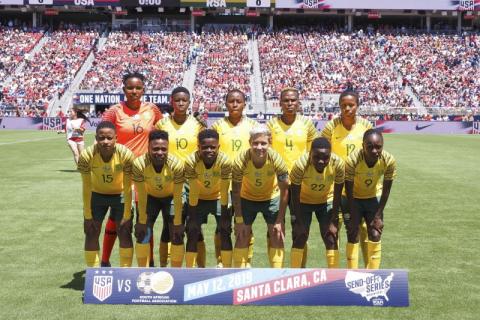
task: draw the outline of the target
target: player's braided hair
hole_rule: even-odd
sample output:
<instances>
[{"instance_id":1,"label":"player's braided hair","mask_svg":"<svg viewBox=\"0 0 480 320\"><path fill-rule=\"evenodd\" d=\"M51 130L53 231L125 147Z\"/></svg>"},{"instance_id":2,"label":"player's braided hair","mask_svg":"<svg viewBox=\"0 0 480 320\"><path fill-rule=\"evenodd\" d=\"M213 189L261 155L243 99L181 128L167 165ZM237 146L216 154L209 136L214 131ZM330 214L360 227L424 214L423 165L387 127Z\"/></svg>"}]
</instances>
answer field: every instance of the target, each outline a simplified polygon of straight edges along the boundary
<instances>
[{"instance_id":1,"label":"player's braided hair","mask_svg":"<svg viewBox=\"0 0 480 320\"><path fill-rule=\"evenodd\" d=\"M280 95L280 99L282 98L285 93L290 91L295 92L298 97L299 95L299 90L293 87L286 87L282 89Z\"/></svg>"}]
</instances>

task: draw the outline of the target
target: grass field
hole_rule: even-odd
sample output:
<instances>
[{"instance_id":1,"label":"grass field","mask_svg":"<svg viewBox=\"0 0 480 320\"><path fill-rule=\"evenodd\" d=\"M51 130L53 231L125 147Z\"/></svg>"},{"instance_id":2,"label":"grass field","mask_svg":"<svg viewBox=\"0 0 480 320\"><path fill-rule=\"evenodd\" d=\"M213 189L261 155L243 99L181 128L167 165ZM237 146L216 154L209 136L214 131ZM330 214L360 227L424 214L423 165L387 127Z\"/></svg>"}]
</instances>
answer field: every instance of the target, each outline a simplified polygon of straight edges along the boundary
<instances>
[{"instance_id":1,"label":"grass field","mask_svg":"<svg viewBox=\"0 0 480 320\"><path fill-rule=\"evenodd\" d=\"M82 304L83 274L84 269L81 190L80 177L75 171L73 160L63 137L51 132L29 131L0 131L0 213L2 230L0 246L1 271L0 276L0 319L239 319L286 319L479 319L480 305L479 249L480 237L480 168L480 136L386 135L385 148L397 158L398 173L385 214L385 230L383 238L382 268L404 268L409 270L411 307L405 308L342 307L253 307L180 306L99 306ZM325 267L324 250L317 232L311 232L309 267ZM257 222L254 267L267 267L264 225ZM207 240L208 264L213 267L213 224L205 229ZM118 265L118 253L115 248L112 258L113 265ZM287 259L292 240L287 236Z\"/></svg>"}]
</instances>

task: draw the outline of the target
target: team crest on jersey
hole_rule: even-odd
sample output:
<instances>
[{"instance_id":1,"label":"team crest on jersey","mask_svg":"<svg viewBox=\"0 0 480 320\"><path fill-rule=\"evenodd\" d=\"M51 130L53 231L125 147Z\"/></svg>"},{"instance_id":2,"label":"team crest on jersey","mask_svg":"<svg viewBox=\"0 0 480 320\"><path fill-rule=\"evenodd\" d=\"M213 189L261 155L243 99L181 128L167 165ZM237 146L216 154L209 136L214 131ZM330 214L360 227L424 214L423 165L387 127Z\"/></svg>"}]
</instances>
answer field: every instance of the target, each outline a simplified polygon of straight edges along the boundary
<instances>
[{"instance_id":1,"label":"team crest on jersey","mask_svg":"<svg viewBox=\"0 0 480 320\"><path fill-rule=\"evenodd\" d=\"M269 170L268 172L267 170L267 176L273 176L274 175L274 171L273 170Z\"/></svg>"},{"instance_id":2,"label":"team crest on jersey","mask_svg":"<svg viewBox=\"0 0 480 320\"><path fill-rule=\"evenodd\" d=\"M212 177L220 177L220 172L218 171L213 171L212 175L214 176Z\"/></svg>"},{"instance_id":3,"label":"team crest on jersey","mask_svg":"<svg viewBox=\"0 0 480 320\"><path fill-rule=\"evenodd\" d=\"M111 296L112 292L113 278L113 276L109 275L95 275L93 279L93 287L92 292L93 296L97 298L98 300L102 302L104 301ZM109 271L110 275L113 271ZM103 274L106 271L102 271ZM96 273L98 272L97 270Z\"/></svg>"},{"instance_id":4,"label":"team crest on jersey","mask_svg":"<svg viewBox=\"0 0 480 320\"><path fill-rule=\"evenodd\" d=\"M115 164L115 171L122 171L123 167L121 164L117 164L116 166Z\"/></svg>"}]
</instances>

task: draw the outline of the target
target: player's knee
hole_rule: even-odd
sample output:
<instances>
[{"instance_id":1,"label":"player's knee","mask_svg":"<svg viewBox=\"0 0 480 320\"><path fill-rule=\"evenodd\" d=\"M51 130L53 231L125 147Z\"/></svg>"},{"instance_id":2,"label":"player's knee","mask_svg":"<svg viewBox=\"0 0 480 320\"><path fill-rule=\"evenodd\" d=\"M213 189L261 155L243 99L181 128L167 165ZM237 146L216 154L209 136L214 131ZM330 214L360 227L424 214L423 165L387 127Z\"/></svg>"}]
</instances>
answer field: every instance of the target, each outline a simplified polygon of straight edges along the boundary
<instances>
[{"instance_id":1,"label":"player's knee","mask_svg":"<svg viewBox=\"0 0 480 320\"><path fill-rule=\"evenodd\" d=\"M358 227L354 228L347 228L347 236L348 242L353 243L359 242L358 241L358 237L359 231Z\"/></svg>"},{"instance_id":2,"label":"player's knee","mask_svg":"<svg viewBox=\"0 0 480 320\"><path fill-rule=\"evenodd\" d=\"M381 237L381 235L377 230L373 229L369 230L368 231L368 237L370 241L376 242L380 241Z\"/></svg>"},{"instance_id":3,"label":"player's knee","mask_svg":"<svg viewBox=\"0 0 480 320\"><path fill-rule=\"evenodd\" d=\"M336 249L337 243L337 242L334 236L329 234L330 235L328 235L324 237L323 238L326 249L329 250Z\"/></svg>"},{"instance_id":4,"label":"player's knee","mask_svg":"<svg viewBox=\"0 0 480 320\"><path fill-rule=\"evenodd\" d=\"M168 228L169 227L164 228L162 229L161 236L161 242L170 242L170 232Z\"/></svg>"},{"instance_id":5,"label":"player's knee","mask_svg":"<svg viewBox=\"0 0 480 320\"><path fill-rule=\"evenodd\" d=\"M308 233L305 231L301 231L303 232L293 232L293 247L298 248L303 248L305 245L308 239Z\"/></svg>"}]
</instances>

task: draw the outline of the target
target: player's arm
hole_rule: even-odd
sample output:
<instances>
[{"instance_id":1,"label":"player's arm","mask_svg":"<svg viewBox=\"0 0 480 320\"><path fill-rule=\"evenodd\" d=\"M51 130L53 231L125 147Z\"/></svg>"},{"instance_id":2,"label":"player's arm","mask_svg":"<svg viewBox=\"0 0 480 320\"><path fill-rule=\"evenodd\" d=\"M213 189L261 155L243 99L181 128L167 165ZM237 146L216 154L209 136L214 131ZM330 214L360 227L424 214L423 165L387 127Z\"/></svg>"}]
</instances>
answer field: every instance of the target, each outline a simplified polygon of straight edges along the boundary
<instances>
[{"instance_id":1,"label":"player's arm","mask_svg":"<svg viewBox=\"0 0 480 320\"><path fill-rule=\"evenodd\" d=\"M343 160L338 158L333 161L335 161L335 169L334 188L333 197L332 210L332 214L330 219L331 223L338 223L338 212L340 207L341 201L342 192L345 182L345 164Z\"/></svg>"},{"instance_id":2,"label":"player's arm","mask_svg":"<svg viewBox=\"0 0 480 320\"><path fill-rule=\"evenodd\" d=\"M320 133L319 136L326 138L329 142L333 142L331 141L333 129L334 127L333 120L330 120L325 126Z\"/></svg>"},{"instance_id":3,"label":"player's arm","mask_svg":"<svg viewBox=\"0 0 480 320\"><path fill-rule=\"evenodd\" d=\"M354 201L353 191L354 187L355 165L354 161L355 162L352 158L348 158L346 161L345 166L345 190L347 198L347 202L349 209L350 215L352 216L356 215L356 207Z\"/></svg>"},{"instance_id":4,"label":"player's arm","mask_svg":"<svg viewBox=\"0 0 480 320\"><path fill-rule=\"evenodd\" d=\"M190 186L189 199L188 211L189 221L192 222L196 222L197 220L196 218L197 210L199 195L200 190L199 181L197 178L189 178L189 188Z\"/></svg>"},{"instance_id":5,"label":"player's arm","mask_svg":"<svg viewBox=\"0 0 480 320\"><path fill-rule=\"evenodd\" d=\"M379 204L379 207L372 222L372 226L380 233L382 232L383 228L383 212L389 197L393 181L396 175L396 165L395 161L391 155L387 159L387 167L385 171L382 192Z\"/></svg>"},{"instance_id":6,"label":"player's arm","mask_svg":"<svg viewBox=\"0 0 480 320\"><path fill-rule=\"evenodd\" d=\"M86 234L89 233L92 228L96 228L95 225L92 214L91 205L92 186L91 175L91 168L90 163L92 155L89 149L85 149L81 154L79 158L77 170L81 173L82 181L82 194L83 204L84 226L84 231Z\"/></svg>"},{"instance_id":7,"label":"player's arm","mask_svg":"<svg viewBox=\"0 0 480 320\"><path fill-rule=\"evenodd\" d=\"M133 153L128 150L128 152L125 156L124 162L123 181L124 205L124 212L122 224L123 222L131 220L132 198L132 165L134 158Z\"/></svg>"},{"instance_id":8,"label":"player's arm","mask_svg":"<svg viewBox=\"0 0 480 320\"><path fill-rule=\"evenodd\" d=\"M242 184L243 183L234 181L233 183L232 181L232 201L234 209L235 219L235 223L238 224L243 224L243 218L241 204L241 192Z\"/></svg>"}]
</instances>

